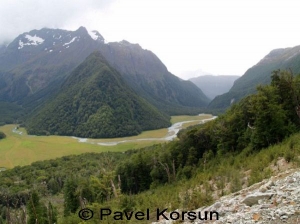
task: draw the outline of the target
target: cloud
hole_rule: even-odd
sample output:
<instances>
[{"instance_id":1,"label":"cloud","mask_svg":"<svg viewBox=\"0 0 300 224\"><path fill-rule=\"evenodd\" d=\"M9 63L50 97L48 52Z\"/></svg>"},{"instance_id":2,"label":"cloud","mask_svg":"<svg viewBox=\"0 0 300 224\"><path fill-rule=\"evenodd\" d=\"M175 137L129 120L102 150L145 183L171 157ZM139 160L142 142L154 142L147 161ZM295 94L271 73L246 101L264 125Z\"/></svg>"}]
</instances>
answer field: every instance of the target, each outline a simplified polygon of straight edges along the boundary
<instances>
[{"instance_id":1,"label":"cloud","mask_svg":"<svg viewBox=\"0 0 300 224\"><path fill-rule=\"evenodd\" d=\"M101 11L106 11L115 0L53 0L49 1L33 0L1 0L0 5L0 43L6 42L10 41L21 33L29 31L33 29L40 29L45 27L52 28L62 28L68 26L72 21L85 16L96 10Z\"/></svg>"}]
</instances>

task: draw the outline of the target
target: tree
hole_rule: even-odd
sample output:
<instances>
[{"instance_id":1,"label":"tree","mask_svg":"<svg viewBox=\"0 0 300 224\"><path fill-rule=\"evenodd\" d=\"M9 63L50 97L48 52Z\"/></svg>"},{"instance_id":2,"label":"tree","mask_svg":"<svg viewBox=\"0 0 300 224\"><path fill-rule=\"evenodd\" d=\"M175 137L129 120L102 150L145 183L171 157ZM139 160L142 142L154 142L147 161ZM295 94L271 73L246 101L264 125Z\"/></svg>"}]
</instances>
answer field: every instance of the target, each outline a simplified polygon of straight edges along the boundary
<instances>
[{"instance_id":1,"label":"tree","mask_svg":"<svg viewBox=\"0 0 300 224\"><path fill-rule=\"evenodd\" d=\"M259 149L282 141L284 137L288 136L290 134L288 125L290 123L287 118L286 113L281 104L277 103L279 99L276 93L276 89L272 86L267 86L263 87L258 87L258 93L251 98L252 106L250 109L254 115L254 126L252 131L251 142L254 147Z\"/></svg>"},{"instance_id":2,"label":"tree","mask_svg":"<svg viewBox=\"0 0 300 224\"><path fill-rule=\"evenodd\" d=\"M277 70L272 73L272 80L271 85L276 88L277 95L279 96L279 102L282 106L291 122L298 126L299 130L300 122L299 110L300 106L300 75L294 76L291 70L287 70L279 71L281 70Z\"/></svg>"},{"instance_id":3,"label":"tree","mask_svg":"<svg viewBox=\"0 0 300 224\"><path fill-rule=\"evenodd\" d=\"M79 199L77 194L76 193L77 188L77 184L74 178L69 178L66 182L64 186L64 215L67 216L71 213L75 213L77 209L79 206Z\"/></svg>"}]
</instances>

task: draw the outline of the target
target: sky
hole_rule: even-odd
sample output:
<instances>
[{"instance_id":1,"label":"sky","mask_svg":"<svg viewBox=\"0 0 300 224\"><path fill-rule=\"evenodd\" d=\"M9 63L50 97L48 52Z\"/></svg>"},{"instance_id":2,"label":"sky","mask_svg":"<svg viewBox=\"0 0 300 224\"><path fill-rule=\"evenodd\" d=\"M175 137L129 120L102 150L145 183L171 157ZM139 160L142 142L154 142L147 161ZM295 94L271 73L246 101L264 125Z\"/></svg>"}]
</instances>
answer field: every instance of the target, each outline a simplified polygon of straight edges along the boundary
<instances>
[{"instance_id":1,"label":"sky","mask_svg":"<svg viewBox=\"0 0 300 224\"><path fill-rule=\"evenodd\" d=\"M300 0L294 0L53 0L49 1L35 0L0 0L0 43L8 43L20 34L34 29L49 28L58 28L70 30L75 30L84 25L88 30L97 30L108 41L117 41L126 40L132 43L138 43L142 48L150 50L157 55L166 66L170 72L184 79L190 78L186 72L200 70L217 75L242 75L251 67L257 63L273 49L291 47L300 45L300 32L299 28L300 22ZM194 73L189 72L189 76Z\"/></svg>"}]
</instances>

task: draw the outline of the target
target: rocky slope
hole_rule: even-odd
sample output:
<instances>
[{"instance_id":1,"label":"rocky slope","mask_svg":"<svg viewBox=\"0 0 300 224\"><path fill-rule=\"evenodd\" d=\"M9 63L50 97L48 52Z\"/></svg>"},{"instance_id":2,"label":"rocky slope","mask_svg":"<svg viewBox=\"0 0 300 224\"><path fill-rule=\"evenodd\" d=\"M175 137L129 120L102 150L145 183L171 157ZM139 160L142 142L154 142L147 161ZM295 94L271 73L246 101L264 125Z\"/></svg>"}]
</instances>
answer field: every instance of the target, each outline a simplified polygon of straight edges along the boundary
<instances>
[{"instance_id":1,"label":"rocky slope","mask_svg":"<svg viewBox=\"0 0 300 224\"><path fill-rule=\"evenodd\" d=\"M210 212L215 211L219 213L219 220L214 219L205 221L198 220L191 221L186 218L182 223L212 223L219 224L223 223L250 224L258 223L265 224L270 223L274 224L279 223L291 223L295 224L300 222L300 169L289 169L261 182L255 184L238 192L220 198L212 205L207 207L203 207L196 210L193 212L201 212L202 215L206 211ZM161 221L154 223L172 223L171 219L169 220L162 219ZM168 214L165 215L169 218Z\"/></svg>"}]
</instances>

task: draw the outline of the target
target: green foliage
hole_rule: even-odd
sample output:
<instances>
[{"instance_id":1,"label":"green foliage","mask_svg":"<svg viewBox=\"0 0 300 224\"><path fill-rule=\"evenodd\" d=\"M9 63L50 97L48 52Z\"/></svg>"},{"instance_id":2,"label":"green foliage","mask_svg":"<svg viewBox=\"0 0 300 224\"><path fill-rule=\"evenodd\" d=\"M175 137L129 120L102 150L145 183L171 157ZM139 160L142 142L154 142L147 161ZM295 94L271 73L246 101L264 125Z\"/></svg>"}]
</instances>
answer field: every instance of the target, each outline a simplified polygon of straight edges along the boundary
<instances>
[{"instance_id":1,"label":"green foliage","mask_svg":"<svg viewBox=\"0 0 300 224\"><path fill-rule=\"evenodd\" d=\"M67 179L65 184L64 185L64 215L67 216L71 213L75 213L80 204L79 203L79 199L77 195L76 194L76 190L78 186L74 178L73 176L73 178L69 178Z\"/></svg>"},{"instance_id":2,"label":"green foliage","mask_svg":"<svg viewBox=\"0 0 300 224\"><path fill-rule=\"evenodd\" d=\"M120 206L122 210L122 211L127 212L134 211L134 209L136 205L136 203L132 195L123 195L120 202Z\"/></svg>"},{"instance_id":3,"label":"green foliage","mask_svg":"<svg viewBox=\"0 0 300 224\"><path fill-rule=\"evenodd\" d=\"M24 116L25 113L24 108L23 108L15 103L7 102L1 102L1 99L0 102L0 126L3 125L11 123L16 123L16 122L20 123L22 121L18 119L23 116Z\"/></svg>"},{"instance_id":4,"label":"green foliage","mask_svg":"<svg viewBox=\"0 0 300 224\"><path fill-rule=\"evenodd\" d=\"M274 143L279 142L286 136L290 134L290 130L294 129L293 125L292 125L290 120L286 117L286 112L283 108L278 102L279 101L278 96L275 92L275 88L272 86L265 87L260 87L258 90L258 94L253 96L250 102L252 105L249 109L254 116L254 128L251 137L251 141L254 147L262 148Z\"/></svg>"},{"instance_id":5,"label":"green foliage","mask_svg":"<svg viewBox=\"0 0 300 224\"><path fill-rule=\"evenodd\" d=\"M135 154L129 158L131 159L119 165L116 172L121 176L121 183L122 189L124 192L137 194L135 193L149 189L151 182L151 174L154 175L151 171L151 161L147 160L150 159L149 154L143 153L139 153Z\"/></svg>"},{"instance_id":6,"label":"green foliage","mask_svg":"<svg viewBox=\"0 0 300 224\"><path fill-rule=\"evenodd\" d=\"M78 205L80 195L90 201L98 200L102 197L98 196L102 192L99 187L96 188L94 183L91 179L91 175L101 180L101 183L105 182L107 189L107 183L114 177L110 173L115 167L119 160L125 156L123 153L101 153L97 154L93 153L89 153L78 156L73 156L63 157L55 160L51 160L32 163L30 166L18 167L0 172L0 205L6 205L7 203L5 198L8 198L15 206L20 207L22 203L27 203L29 196L29 190L33 188L41 195L57 195L65 192L69 194L70 204L68 201L67 205L68 211L74 212L75 202L77 199L77 207ZM107 171L99 173L104 167ZM107 199L106 194L103 194L105 199ZM42 180L38 177L43 177ZM64 186L68 183L67 187Z\"/></svg>"}]
</instances>

